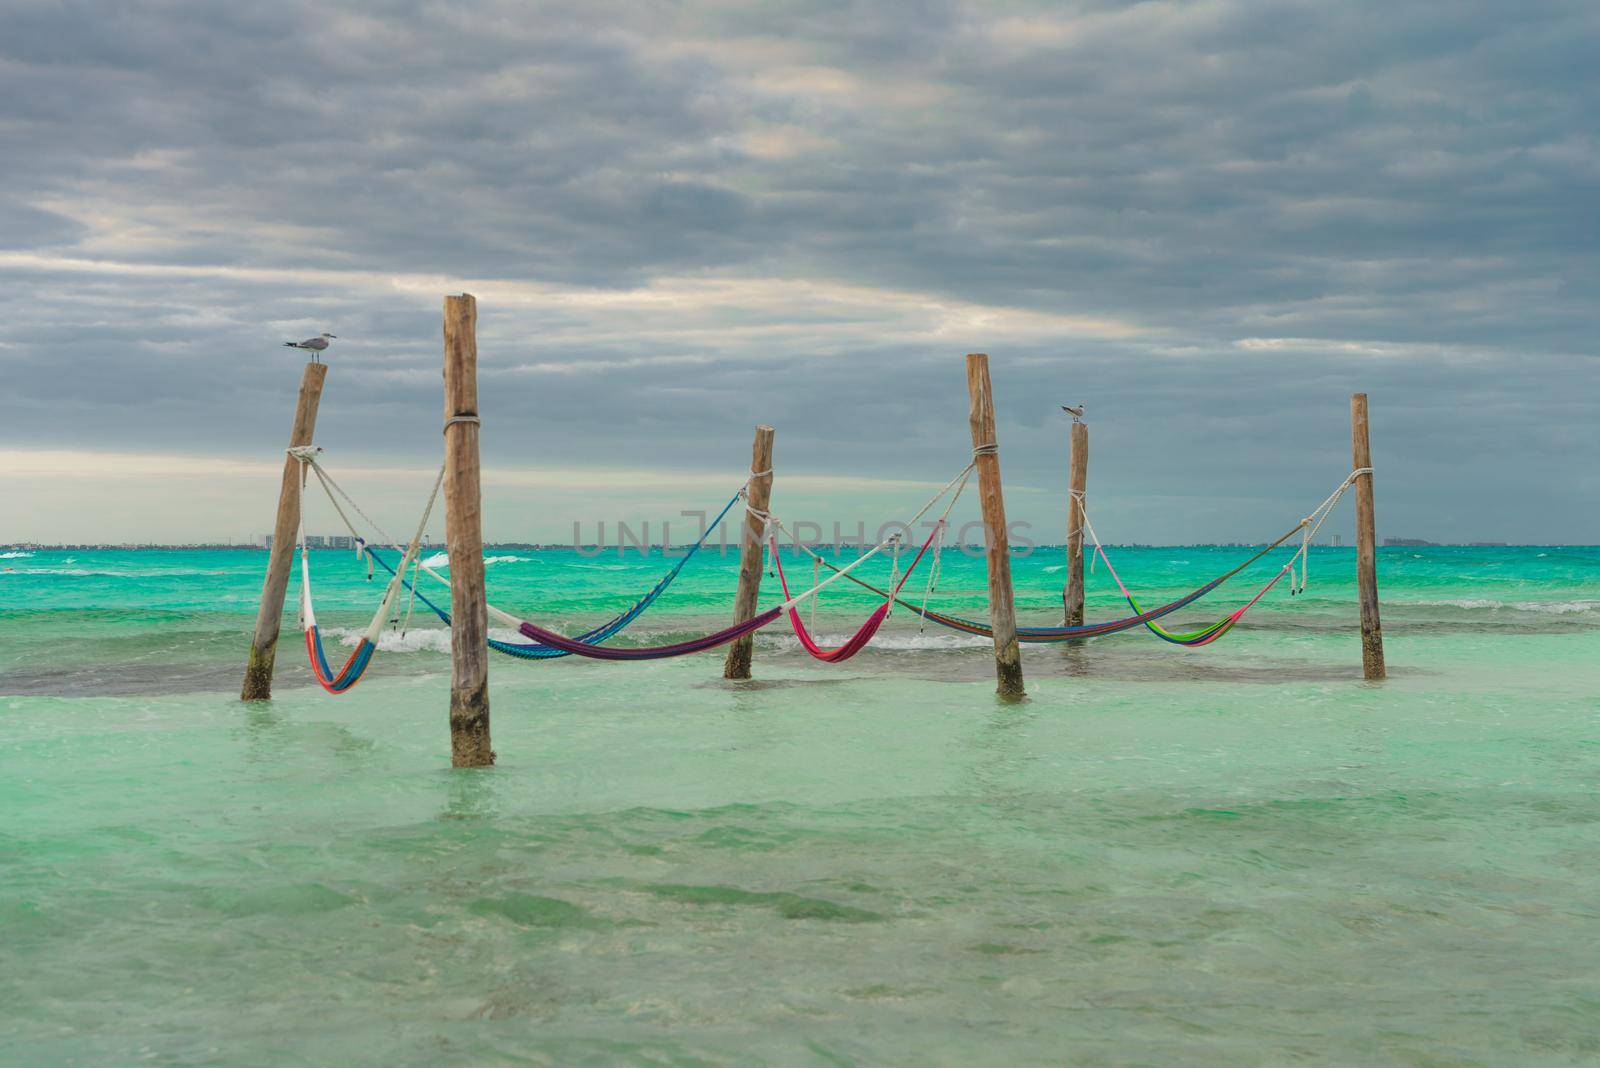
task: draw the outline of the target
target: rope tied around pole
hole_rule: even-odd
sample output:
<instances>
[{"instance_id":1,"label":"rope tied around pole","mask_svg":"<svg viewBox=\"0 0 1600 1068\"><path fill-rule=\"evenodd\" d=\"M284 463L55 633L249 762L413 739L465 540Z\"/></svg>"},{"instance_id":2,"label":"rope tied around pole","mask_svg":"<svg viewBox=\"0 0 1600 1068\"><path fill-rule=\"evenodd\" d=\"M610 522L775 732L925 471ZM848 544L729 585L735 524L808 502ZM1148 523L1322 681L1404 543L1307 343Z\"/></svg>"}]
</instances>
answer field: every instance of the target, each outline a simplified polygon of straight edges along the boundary
<instances>
[{"instance_id":1,"label":"rope tied around pole","mask_svg":"<svg viewBox=\"0 0 1600 1068\"><path fill-rule=\"evenodd\" d=\"M755 508L750 502L748 494L749 486L748 480L744 487L739 490L737 496L743 503L747 517L755 519L760 526L759 535L763 547L770 537L774 520L771 512Z\"/></svg>"},{"instance_id":2,"label":"rope tied around pole","mask_svg":"<svg viewBox=\"0 0 1600 1068\"><path fill-rule=\"evenodd\" d=\"M997 442L990 442L982 445L975 446L972 451L972 455L975 461L978 457L986 456L998 456L998 446Z\"/></svg>"},{"instance_id":3,"label":"rope tied around pole","mask_svg":"<svg viewBox=\"0 0 1600 1068\"><path fill-rule=\"evenodd\" d=\"M447 431L450 426L460 423L465 424L481 425L481 418L475 414L459 414L451 417L444 421L442 430Z\"/></svg>"}]
</instances>

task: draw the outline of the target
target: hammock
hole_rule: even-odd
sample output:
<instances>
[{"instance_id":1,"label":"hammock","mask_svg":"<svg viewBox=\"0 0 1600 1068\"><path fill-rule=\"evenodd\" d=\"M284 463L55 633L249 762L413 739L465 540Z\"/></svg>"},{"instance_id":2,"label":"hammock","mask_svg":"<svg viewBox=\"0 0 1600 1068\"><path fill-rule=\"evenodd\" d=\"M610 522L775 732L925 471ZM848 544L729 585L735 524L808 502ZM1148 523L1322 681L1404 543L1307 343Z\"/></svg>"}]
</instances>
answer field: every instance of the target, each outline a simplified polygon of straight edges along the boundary
<instances>
[{"instance_id":1,"label":"hammock","mask_svg":"<svg viewBox=\"0 0 1600 1068\"><path fill-rule=\"evenodd\" d=\"M851 658L868 644L885 620L900 591L944 526L945 520L941 518L905 572L892 586L884 601L849 639L833 649L825 649L817 644L801 620L798 610L792 606L788 609L791 625L798 639L807 652L816 659L831 663L840 663ZM789 589L783 567L777 539L774 534L770 539L771 555L786 601L789 597Z\"/></svg>"},{"instance_id":2,"label":"hammock","mask_svg":"<svg viewBox=\"0 0 1600 1068\"><path fill-rule=\"evenodd\" d=\"M1105 622L1075 626L1018 627L1018 641L1030 643L1052 643L1106 636L1145 625L1182 608L1205 596L1291 538L1300 531L1298 527L1282 536L1233 569L1172 602L1146 611L1133 602L1136 615ZM948 628L982 637L992 637L993 631L989 624L943 613L896 597L895 603L910 609L920 617ZM851 578L856 584L880 596L889 596L888 592L857 578ZM821 559L822 566L838 571L836 565Z\"/></svg>"},{"instance_id":3,"label":"hammock","mask_svg":"<svg viewBox=\"0 0 1600 1068\"><path fill-rule=\"evenodd\" d=\"M327 657L315 615L303 517L299 529L299 543L301 567L300 614L309 660L317 682L330 694L338 695L348 692L363 678L375 652L382 628L389 616L404 580L402 576L417 554L424 529L435 503L445 473L442 468L425 508L415 536L407 547L370 623L351 655L338 672L334 672Z\"/></svg>"},{"instance_id":4,"label":"hammock","mask_svg":"<svg viewBox=\"0 0 1600 1068\"><path fill-rule=\"evenodd\" d=\"M1168 631L1155 622L1146 620L1145 625L1153 634L1167 642L1193 648L1203 647L1219 639L1235 626L1246 612L1258 602L1292 567L1292 562L1287 564L1243 606L1219 620L1205 627L1186 633L1176 633ZM1130 606L1139 611L1138 602L1115 575L1110 563L1102 552L1101 559L1106 560L1107 567L1112 573Z\"/></svg>"},{"instance_id":5,"label":"hammock","mask_svg":"<svg viewBox=\"0 0 1600 1068\"><path fill-rule=\"evenodd\" d=\"M1291 537L1297 531L1301 533L1302 546L1265 585L1244 605L1211 624L1189 632L1177 633L1169 631L1152 620L1147 620L1144 625L1152 634L1166 642L1191 648L1204 647L1221 638L1287 574L1293 576L1296 560L1301 562L1301 574L1291 583L1291 596L1305 590L1310 546L1318 531L1342 496L1360 475L1370 473L1371 468L1362 468L1354 471L1306 518L1295 529L1252 559L1258 559L1267 551ZM1096 552L1129 604L1137 613L1140 609L1137 600L1122 582L1098 538L1085 510L1083 516L1084 528L1093 540Z\"/></svg>"},{"instance_id":6,"label":"hammock","mask_svg":"<svg viewBox=\"0 0 1600 1068\"><path fill-rule=\"evenodd\" d=\"M594 659L625 661L664 659L708 650L752 633L777 619L785 607L779 605L745 621L704 636L668 645L649 647L616 647L600 646L570 638L527 621L520 621L518 628L521 633L541 644L553 647L564 652Z\"/></svg>"},{"instance_id":7,"label":"hammock","mask_svg":"<svg viewBox=\"0 0 1600 1068\"><path fill-rule=\"evenodd\" d=\"M729 501L702 533L700 537L657 584L628 609L597 627L579 636L577 641L588 644L601 642L622 631L649 607L679 575L690 560L702 547L727 514L742 497L742 488ZM489 639L489 647L504 654L526 659L549 659L571 655L571 651L543 642L529 645ZM449 620L445 615L444 621L448 626Z\"/></svg>"}]
</instances>

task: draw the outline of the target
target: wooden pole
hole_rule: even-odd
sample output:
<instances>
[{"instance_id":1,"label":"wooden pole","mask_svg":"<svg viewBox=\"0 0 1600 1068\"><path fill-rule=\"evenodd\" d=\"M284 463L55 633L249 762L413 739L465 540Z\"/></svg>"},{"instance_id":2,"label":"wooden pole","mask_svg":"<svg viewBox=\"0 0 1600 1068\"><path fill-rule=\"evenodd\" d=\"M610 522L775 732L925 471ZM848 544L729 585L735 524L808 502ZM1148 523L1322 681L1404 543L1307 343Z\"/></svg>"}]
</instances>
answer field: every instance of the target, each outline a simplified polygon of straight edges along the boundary
<instances>
[{"instance_id":1,"label":"wooden pole","mask_svg":"<svg viewBox=\"0 0 1600 1068\"><path fill-rule=\"evenodd\" d=\"M241 700L264 700L270 698L283 607L301 516L302 464L289 455L285 460L276 519L259 609L241 692ZM320 398L327 371L327 364L312 362L306 364L300 384L290 442L290 448L312 444Z\"/></svg>"},{"instance_id":2,"label":"wooden pole","mask_svg":"<svg viewBox=\"0 0 1600 1068\"><path fill-rule=\"evenodd\" d=\"M742 525L740 573L734 608L734 623L741 623L754 617L757 608L764 553L763 537L764 523L747 510ZM774 427L757 425L753 441L748 500L749 508L764 514L768 509L772 483ZM753 635L745 635L732 643L725 657L724 679L750 679L753 650Z\"/></svg>"},{"instance_id":3,"label":"wooden pole","mask_svg":"<svg viewBox=\"0 0 1600 1068\"><path fill-rule=\"evenodd\" d=\"M1075 420L1071 426L1069 462L1069 517L1067 547L1067 575L1064 596L1065 626L1082 626L1084 619L1084 603L1085 599L1083 545L1084 506L1088 459L1088 426Z\"/></svg>"},{"instance_id":4,"label":"wooden pole","mask_svg":"<svg viewBox=\"0 0 1600 1068\"><path fill-rule=\"evenodd\" d=\"M451 597L452 686L449 712L452 764L455 768L492 766L496 755L491 746L488 683L487 616L481 522L476 330L476 304L473 295L447 296L444 302L445 481L444 487L447 545L450 563Z\"/></svg>"},{"instance_id":5,"label":"wooden pole","mask_svg":"<svg viewBox=\"0 0 1600 1068\"><path fill-rule=\"evenodd\" d=\"M988 591L998 683L997 691L1003 698L1018 698L1025 696L1016 626L1011 576L1008 531L1003 500L990 375L986 354L970 354L965 358L970 401L969 422L977 470L988 557Z\"/></svg>"},{"instance_id":6,"label":"wooden pole","mask_svg":"<svg viewBox=\"0 0 1600 1068\"><path fill-rule=\"evenodd\" d=\"M1368 472L1355 480L1357 562L1364 677L1370 681L1387 678L1379 611L1379 600L1375 556L1376 542L1372 475ZM1353 471L1372 467L1369 436L1368 399L1365 393L1357 393L1351 397L1351 418Z\"/></svg>"}]
</instances>

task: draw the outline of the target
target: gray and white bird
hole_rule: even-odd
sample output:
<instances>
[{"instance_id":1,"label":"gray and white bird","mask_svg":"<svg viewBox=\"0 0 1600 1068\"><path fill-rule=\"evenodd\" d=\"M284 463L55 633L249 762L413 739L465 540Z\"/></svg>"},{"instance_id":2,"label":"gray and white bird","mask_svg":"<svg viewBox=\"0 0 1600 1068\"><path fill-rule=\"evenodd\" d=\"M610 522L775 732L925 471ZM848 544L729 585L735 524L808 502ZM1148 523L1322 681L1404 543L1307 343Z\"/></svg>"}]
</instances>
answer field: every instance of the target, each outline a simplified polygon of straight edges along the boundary
<instances>
[{"instance_id":1,"label":"gray and white bird","mask_svg":"<svg viewBox=\"0 0 1600 1068\"><path fill-rule=\"evenodd\" d=\"M1086 405L1081 404L1075 407L1065 405L1061 405L1062 410L1072 416L1075 423L1081 421L1085 411Z\"/></svg>"},{"instance_id":2,"label":"gray and white bird","mask_svg":"<svg viewBox=\"0 0 1600 1068\"><path fill-rule=\"evenodd\" d=\"M336 335L329 333L324 334L298 342L284 342L285 347L291 347L308 351L312 353L312 361L316 363L317 355L329 348L329 340L336 339Z\"/></svg>"}]
</instances>

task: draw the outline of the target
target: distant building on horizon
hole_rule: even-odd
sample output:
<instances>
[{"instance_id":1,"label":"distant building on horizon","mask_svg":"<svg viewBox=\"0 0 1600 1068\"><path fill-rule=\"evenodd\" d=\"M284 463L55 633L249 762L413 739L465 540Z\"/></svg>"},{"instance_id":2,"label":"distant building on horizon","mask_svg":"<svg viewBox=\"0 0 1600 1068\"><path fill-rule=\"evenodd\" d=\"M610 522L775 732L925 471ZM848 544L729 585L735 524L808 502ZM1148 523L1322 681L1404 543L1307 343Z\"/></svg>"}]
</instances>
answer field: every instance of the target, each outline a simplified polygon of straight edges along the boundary
<instances>
[{"instance_id":1,"label":"distant building on horizon","mask_svg":"<svg viewBox=\"0 0 1600 1068\"><path fill-rule=\"evenodd\" d=\"M1385 537L1382 543L1386 547L1422 547L1433 546L1437 543L1422 539L1391 537Z\"/></svg>"}]
</instances>

